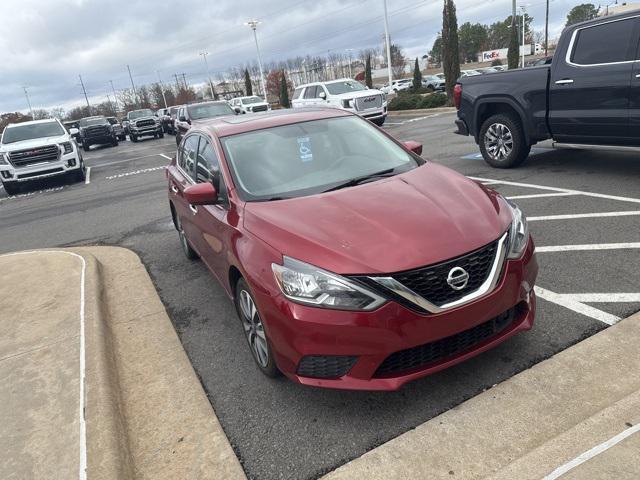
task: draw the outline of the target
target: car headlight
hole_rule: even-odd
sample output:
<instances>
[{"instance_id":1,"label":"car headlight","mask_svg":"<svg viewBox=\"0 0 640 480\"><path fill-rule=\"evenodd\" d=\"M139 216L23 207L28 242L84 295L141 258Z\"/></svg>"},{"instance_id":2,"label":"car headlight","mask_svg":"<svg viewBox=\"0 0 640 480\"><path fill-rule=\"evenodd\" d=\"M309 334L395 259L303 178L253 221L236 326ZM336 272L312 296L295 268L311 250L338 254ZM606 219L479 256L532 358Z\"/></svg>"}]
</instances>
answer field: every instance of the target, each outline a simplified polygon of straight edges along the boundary
<instances>
[{"instance_id":1,"label":"car headlight","mask_svg":"<svg viewBox=\"0 0 640 480\"><path fill-rule=\"evenodd\" d=\"M346 100L342 100L342 104L343 108L351 108L353 100L351 99L344 99Z\"/></svg>"},{"instance_id":2,"label":"car headlight","mask_svg":"<svg viewBox=\"0 0 640 480\"><path fill-rule=\"evenodd\" d=\"M509 243L509 248L508 259L516 259L521 257L528 241L529 234L527 221L525 216L518 206L507 200L507 202L511 210L513 220L510 228Z\"/></svg>"},{"instance_id":3,"label":"car headlight","mask_svg":"<svg viewBox=\"0 0 640 480\"><path fill-rule=\"evenodd\" d=\"M8 165L7 154L4 153L0 153L0 165Z\"/></svg>"},{"instance_id":4,"label":"car headlight","mask_svg":"<svg viewBox=\"0 0 640 480\"><path fill-rule=\"evenodd\" d=\"M272 264L275 278L283 294L292 301L318 307L345 310L372 310L385 303L385 299L341 276L326 271L314 266L285 256L283 261L284 265Z\"/></svg>"},{"instance_id":5,"label":"car headlight","mask_svg":"<svg viewBox=\"0 0 640 480\"><path fill-rule=\"evenodd\" d=\"M73 148L71 142L65 142L60 144L60 145L63 149L63 154L68 154L72 152L73 150Z\"/></svg>"}]
</instances>

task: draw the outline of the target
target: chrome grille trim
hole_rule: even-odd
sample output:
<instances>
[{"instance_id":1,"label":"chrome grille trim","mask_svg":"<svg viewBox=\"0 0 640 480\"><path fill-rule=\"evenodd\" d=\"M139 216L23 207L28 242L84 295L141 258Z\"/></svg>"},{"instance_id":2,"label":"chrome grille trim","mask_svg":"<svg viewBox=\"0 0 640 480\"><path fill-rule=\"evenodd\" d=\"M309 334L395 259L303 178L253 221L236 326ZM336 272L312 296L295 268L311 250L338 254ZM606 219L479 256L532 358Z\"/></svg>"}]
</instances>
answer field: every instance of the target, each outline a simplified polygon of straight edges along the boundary
<instances>
[{"instance_id":1,"label":"chrome grille trim","mask_svg":"<svg viewBox=\"0 0 640 480\"><path fill-rule=\"evenodd\" d=\"M378 94L368 96L364 97L359 97L355 99L355 106L357 111L364 111L376 108L382 107L383 101L382 96Z\"/></svg>"},{"instance_id":2,"label":"chrome grille trim","mask_svg":"<svg viewBox=\"0 0 640 480\"><path fill-rule=\"evenodd\" d=\"M60 148L56 145L49 145L42 147L37 147L29 149L20 150L9 152L8 157L10 163L17 168L42 163L54 162L59 160L60 156Z\"/></svg>"}]
</instances>

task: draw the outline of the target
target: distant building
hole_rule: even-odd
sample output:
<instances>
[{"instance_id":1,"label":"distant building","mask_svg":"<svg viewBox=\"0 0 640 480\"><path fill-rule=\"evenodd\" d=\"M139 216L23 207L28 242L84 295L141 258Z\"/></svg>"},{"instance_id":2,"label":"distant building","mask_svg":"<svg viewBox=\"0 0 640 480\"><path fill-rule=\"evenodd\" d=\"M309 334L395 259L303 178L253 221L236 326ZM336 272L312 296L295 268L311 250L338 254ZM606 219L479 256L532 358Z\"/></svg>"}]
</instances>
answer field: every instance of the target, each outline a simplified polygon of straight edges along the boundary
<instances>
[{"instance_id":1,"label":"distant building","mask_svg":"<svg viewBox=\"0 0 640 480\"><path fill-rule=\"evenodd\" d=\"M602 7L598 15L602 17L602 16L606 16L620 14L630 12L636 10L640 10L640 3L629 3L625 2L620 4L615 4Z\"/></svg>"}]
</instances>

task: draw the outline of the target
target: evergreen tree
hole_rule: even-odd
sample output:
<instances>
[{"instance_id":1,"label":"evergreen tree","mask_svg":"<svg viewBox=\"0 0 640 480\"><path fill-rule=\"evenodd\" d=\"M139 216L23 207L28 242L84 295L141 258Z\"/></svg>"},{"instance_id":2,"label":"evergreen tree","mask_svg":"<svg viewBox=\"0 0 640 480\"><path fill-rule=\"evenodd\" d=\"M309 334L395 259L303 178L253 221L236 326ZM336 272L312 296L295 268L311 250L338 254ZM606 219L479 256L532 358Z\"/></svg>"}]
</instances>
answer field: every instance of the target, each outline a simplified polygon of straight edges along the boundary
<instances>
[{"instance_id":1,"label":"evergreen tree","mask_svg":"<svg viewBox=\"0 0 640 480\"><path fill-rule=\"evenodd\" d=\"M282 107L286 108L290 108L289 94L288 90L288 86L286 76L284 70L281 73L280 96L279 94L280 99L280 103Z\"/></svg>"},{"instance_id":2,"label":"evergreen tree","mask_svg":"<svg viewBox=\"0 0 640 480\"><path fill-rule=\"evenodd\" d=\"M453 98L453 91L456 83L460 75L459 50L458 31L457 23L456 8L453 0L444 0L442 37L443 45L443 67L446 83L446 92L449 98Z\"/></svg>"},{"instance_id":3,"label":"evergreen tree","mask_svg":"<svg viewBox=\"0 0 640 480\"><path fill-rule=\"evenodd\" d=\"M515 22L515 18L511 25L510 38L508 50L508 69L514 69L518 68L520 53L520 46L519 37Z\"/></svg>"},{"instance_id":4,"label":"evergreen tree","mask_svg":"<svg viewBox=\"0 0 640 480\"><path fill-rule=\"evenodd\" d=\"M422 74L420 70L418 58L416 56L415 62L413 78L413 89L416 90L420 89L422 86Z\"/></svg>"},{"instance_id":5,"label":"evergreen tree","mask_svg":"<svg viewBox=\"0 0 640 480\"><path fill-rule=\"evenodd\" d=\"M371 61L371 56L367 55L365 63L365 83L367 87L372 88L373 88L372 76Z\"/></svg>"},{"instance_id":6,"label":"evergreen tree","mask_svg":"<svg viewBox=\"0 0 640 480\"><path fill-rule=\"evenodd\" d=\"M247 96L251 96L253 95L251 79L249 74L248 69L245 69L244 75L244 79L246 94Z\"/></svg>"}]
</instances>

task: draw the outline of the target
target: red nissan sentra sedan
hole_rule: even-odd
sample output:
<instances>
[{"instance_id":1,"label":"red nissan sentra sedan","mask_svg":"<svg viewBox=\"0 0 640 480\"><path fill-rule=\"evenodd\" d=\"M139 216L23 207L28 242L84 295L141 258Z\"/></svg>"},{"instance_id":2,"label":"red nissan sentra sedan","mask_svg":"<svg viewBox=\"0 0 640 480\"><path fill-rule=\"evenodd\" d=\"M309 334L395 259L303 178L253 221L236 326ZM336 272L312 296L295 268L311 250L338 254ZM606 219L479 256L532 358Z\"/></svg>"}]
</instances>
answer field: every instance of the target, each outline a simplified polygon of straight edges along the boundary
<instances>
[{"instance_id":1,"label":"red nissan sentra sedan","mask_svg":"<svg viewBox=\"0 0 640 480\"><path fill-rule=\"evenodd\" d=\"M336 109L304 109L251 116L225 117L194 126L185 137L167 171L171 213L184 251L189 259L200 257L234 300L252 354L261 371L271 377L281 372L298 383L322 387L369 390L395 390L407 382L448 367L495 346L517 333L532 328L535 314L534 284L538 268L524 214L499 194L451 170L420 158L422 146L415 142L400 143L364 119Z\"/></svg>"}]
</instances>

